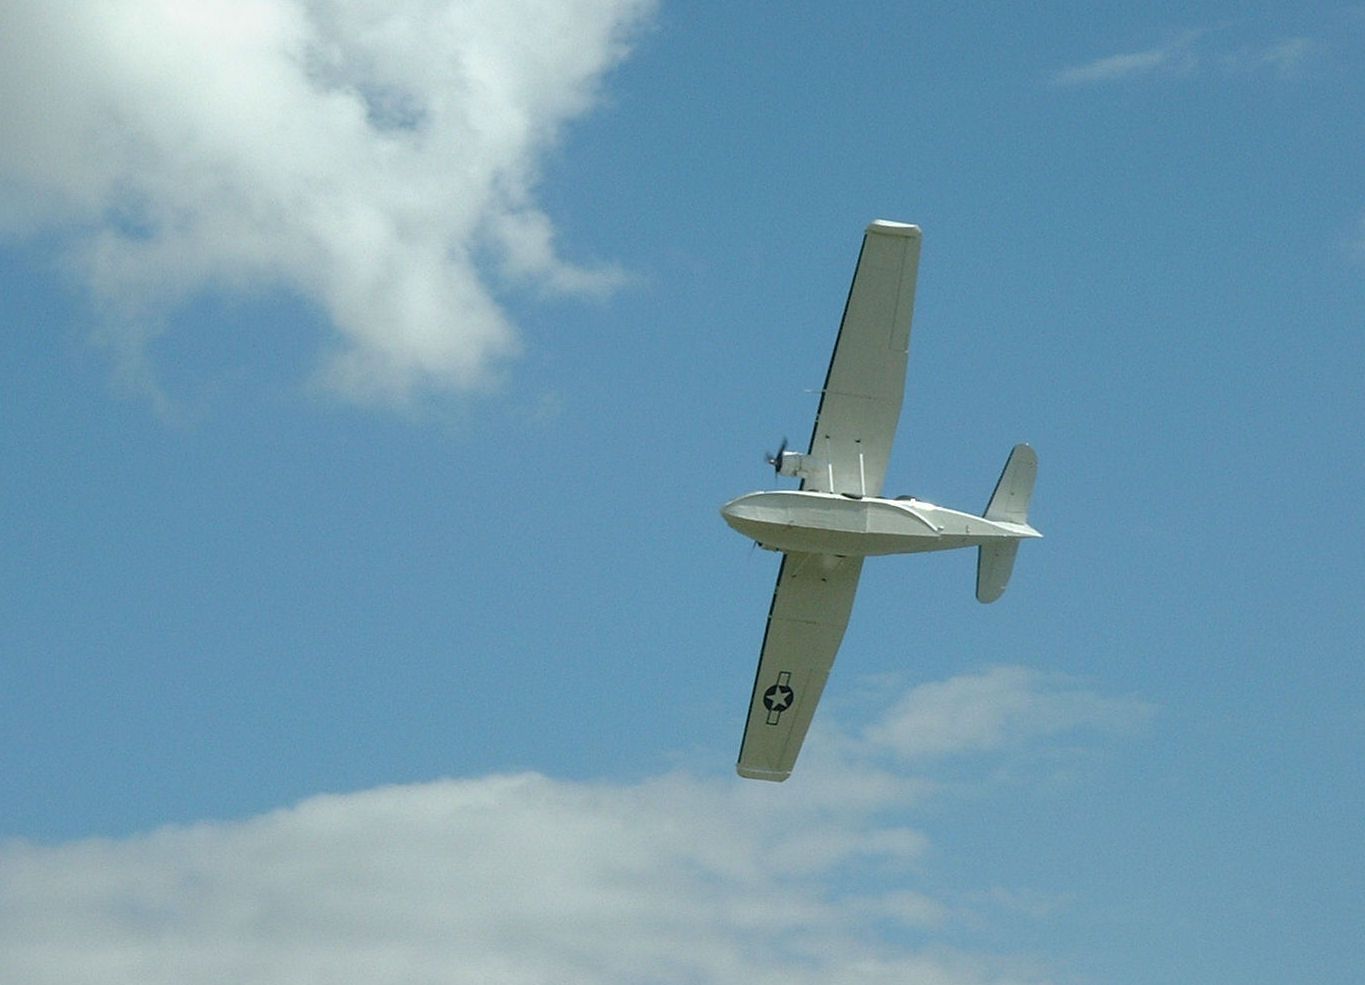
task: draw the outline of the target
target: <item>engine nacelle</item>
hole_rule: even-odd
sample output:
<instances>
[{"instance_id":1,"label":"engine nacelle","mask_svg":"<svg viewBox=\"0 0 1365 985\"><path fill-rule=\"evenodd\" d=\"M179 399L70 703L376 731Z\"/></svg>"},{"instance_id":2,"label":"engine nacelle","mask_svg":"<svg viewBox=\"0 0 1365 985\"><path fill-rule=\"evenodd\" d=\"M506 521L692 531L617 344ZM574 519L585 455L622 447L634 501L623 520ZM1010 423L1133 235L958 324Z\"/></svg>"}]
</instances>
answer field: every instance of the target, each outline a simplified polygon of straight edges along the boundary
<instances>
[{"instance_id":1,"label":"engine nacelle","mask_svg":"<svg viewBox=\"0 0 1365 985\"><path fill-rule=\"evenodd\" d=\"M783 451L775 467L779 475L797 478L804 478L815 473L821 466L812 456L792 451Z\"/></svg>"}]
</instances>

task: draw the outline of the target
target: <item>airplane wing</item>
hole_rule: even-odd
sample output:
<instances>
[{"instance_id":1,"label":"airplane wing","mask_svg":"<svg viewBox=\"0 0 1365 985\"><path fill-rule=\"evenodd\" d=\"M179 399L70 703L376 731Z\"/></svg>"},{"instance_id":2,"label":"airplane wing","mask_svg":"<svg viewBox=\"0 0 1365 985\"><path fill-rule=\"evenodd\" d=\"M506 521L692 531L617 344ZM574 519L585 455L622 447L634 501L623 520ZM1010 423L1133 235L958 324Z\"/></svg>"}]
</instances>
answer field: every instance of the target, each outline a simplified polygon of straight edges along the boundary
<instances>
[{"instance_id":1,"label":"airplane wing","mask_svg":"<svg viewBox=\"0 0 1365 985\"><path fill-rule=\"evenodd\" d=\"M862 566L863 558L794 553L784 555L776 584L736 771L745 778L784 781L791 773L846 628Z\"/></svg>"},{"instance_id":2,"label":"airplane wing","mask_svg":"<svg viewBox=\"0 0 1365 985\"><path fill-rule=\"evenodd\" d=\"M922 232L915 226L878 220L868 225L823 391L809 450L810 462L801 489L872 496L880 494L902 403Z\"/></svg>"}]
</instances>

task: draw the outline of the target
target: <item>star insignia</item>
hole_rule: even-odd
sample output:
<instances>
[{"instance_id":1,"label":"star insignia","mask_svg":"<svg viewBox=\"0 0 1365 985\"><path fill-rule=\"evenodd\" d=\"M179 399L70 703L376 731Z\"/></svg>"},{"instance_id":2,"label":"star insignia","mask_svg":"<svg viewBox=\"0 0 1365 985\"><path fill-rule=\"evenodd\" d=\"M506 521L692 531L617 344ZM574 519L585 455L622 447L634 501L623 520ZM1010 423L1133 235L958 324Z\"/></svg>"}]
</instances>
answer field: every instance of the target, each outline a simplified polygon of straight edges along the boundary
<instances>
[{"instance_id":1,"label":"star insignia","mask_svg":"<svg viewBox=\"0 0 1365 985\"><path fill-rule=\"evenodd\" d=\"M766 690L763 696L764 705L770 711L782 711L790 706L794 698L794 691L788 686L777 684Z\"/></svg>"}]
</instances>

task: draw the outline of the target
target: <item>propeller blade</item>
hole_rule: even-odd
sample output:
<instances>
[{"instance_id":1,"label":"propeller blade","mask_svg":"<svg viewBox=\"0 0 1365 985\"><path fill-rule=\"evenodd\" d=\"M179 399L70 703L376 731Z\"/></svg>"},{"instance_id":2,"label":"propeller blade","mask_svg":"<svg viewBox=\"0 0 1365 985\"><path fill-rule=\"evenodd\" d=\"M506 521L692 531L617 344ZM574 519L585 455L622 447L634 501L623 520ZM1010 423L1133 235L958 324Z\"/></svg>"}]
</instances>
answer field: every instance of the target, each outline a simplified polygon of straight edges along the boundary
<instances>
[{"instance_id":1,"label":"propeller blade","mask_svg":"<svg viewBox=\"0 0 1365 985\"><path fill-rule=\"evenodd\" d=\"M782 458L788 446L788 440L784 435L777 454L768 454L766 457L767 462L773 467L775 472L780 469Z\"/></svg>"}]
</instances>

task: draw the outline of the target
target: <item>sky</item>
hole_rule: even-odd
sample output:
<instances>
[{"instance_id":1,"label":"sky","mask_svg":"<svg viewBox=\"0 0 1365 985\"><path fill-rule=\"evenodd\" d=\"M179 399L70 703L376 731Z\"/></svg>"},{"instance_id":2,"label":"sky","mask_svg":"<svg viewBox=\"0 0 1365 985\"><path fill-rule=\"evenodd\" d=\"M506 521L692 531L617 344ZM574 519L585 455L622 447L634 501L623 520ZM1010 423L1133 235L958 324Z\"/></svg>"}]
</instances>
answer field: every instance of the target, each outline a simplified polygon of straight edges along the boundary
<instances>
[{"instance_id":1,"label":"sky","mask_svg":"<svg viewBox=\"0 0 1365 985\"><path fill-rule=\"evenodd\" d=\"M72 5L14 0L0 15L0 985L163 983L923 983L927 985L1356 982L1365 959L1364 536L1353 506L1365 485L1365 109L1365 6L1207 3L976 8L891 2L706 4L684 0L110 0ZM1047 537L1024 546L1004 598L978 605L971 552L869 560L835 669L793 778L781 785L740 780L733 771L778 558L735 537L716 512L731 497L776 484L763 453L808 433L864 226L875 217L917 223L924 233L906 397L886 491L979 510L1012 444L1028 440L1041 458L1031 520Z\"/></svg>"}]
</instances>

